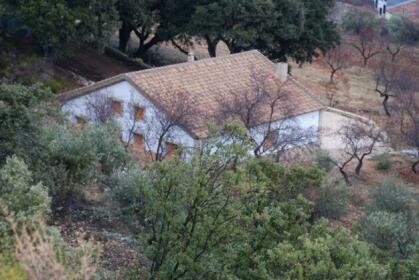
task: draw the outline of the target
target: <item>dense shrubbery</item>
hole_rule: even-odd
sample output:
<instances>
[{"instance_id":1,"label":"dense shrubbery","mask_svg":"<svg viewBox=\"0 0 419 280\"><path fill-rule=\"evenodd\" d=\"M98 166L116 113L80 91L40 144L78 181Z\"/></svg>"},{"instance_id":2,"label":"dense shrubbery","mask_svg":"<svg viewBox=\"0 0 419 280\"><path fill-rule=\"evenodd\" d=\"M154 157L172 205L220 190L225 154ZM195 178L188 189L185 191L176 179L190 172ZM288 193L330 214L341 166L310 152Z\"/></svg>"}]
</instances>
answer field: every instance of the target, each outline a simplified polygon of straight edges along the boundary
<instances>
[{"instance_id":1,"label":"dense shrubbery","mask_svg":"<svg viewBox=\"0 0 419 280\"><path fill-rule=\"evenodd\" d=\"M156 163L141 171L130 169L120 171L113 176L113 197L123 208L125 215L142 226L143 231L138 235L152 264L142 272L141 277L163 279L173 278L196 279L205 275L209 278L254 279L302 278L306 279L343 278L348 277L378 279L388 275L388 268L380 264L369 248L368 244L351 237L348 231L329 229L323 221L312 223L313 205L301 195L311 187L318 187L324 175L318 168L285 167L268 159L247 158L244 145L232 143L212 153L215 149L208 148L190 162L172 160Z\"/></svg>"},{"instance_id":2,"label":"dense shrubbery","mask_svg":"<svg viewBox=\"0 0 419 280\"><path fill-rule=\"evenodd\" d=\"M394 179L390 178L386 178L382 184L372 193L373 200L369 206L365 217L361 218L359 222L359 229L363 238L372 243L386 253L391 260L392 264L392 278L397 279L416 279L419 273L419 266L417 266L419 257L418 251L419 239L419 225L418 214L419 200L417 194L409 189L408 186L399 183Z\"/></svg>"},{"instance_id":3,"label":"dense shrubbery","mask_svg":"<svg viewBox=\"0 0 419 280\"><path fill-rule=\"evenodd\" d=\"M0 279L15 280L22 280L27 279L27 276L19 263L11 257L3 255L0 255Z\"/></svg>"},{"instance_id":4,"label":"dense shrubbery","mask_svg":"<svg viewBox=\"0 0 419 280\"><path fill-rule=\"evenodd\" d=\"M67 202L81 197L82 191L86 186L102 176L111 174L115 170L121 168L125 163L131 159L117 136L119 129L111 123L106 125L89 125L81 133L78 129L60 125L51 126L43 131L41 142L45 148L42 152L39 163L34 167L37 171L38 176L42 178L48 188L53 199L53 206L63 206Z\"/></svg>"},{"instance_id":5,"label":"dense shrubbery","mask_svg":"<svg viewBox=\"0 0 419 280\"><path fill-rule=\"evenodd\" d=\"M320 187L317 191L317 197L315 205L315 212L317 216L329 218L334 219L338 219L346 213L348 208L349 200L349 193L348 186L341 180L331 177L329 177L324 179Z\"/></svg>"},{"instance_id":6,"label":"dense shrubbery","mask_svg":"<svg viewBox=\"0 0 419 280\"><path fill-rule=\"evenodd\" d=\"M18 224L29 222L34 219L45 219L50 211L50 199L48 195L47 190L41 183L33 184L32 179L32 175L23 161L15 157L7 159L6 163L0 170L0 249L4 250L8 249L12 246L12 242L10 234L10 226L4 217L4 213L9 213L14 216Z\"/></svg>"},{"instance_id":7,"label":"dense shrubbery","mask_svg":"<svg viewBox=\"0 0 419 280\"><path fill-rule=\"evenodd\" d=\"M325 151L321 151L317 153L315 157L315 161L319 167L327 172L331 171L334 166L335 166L331 160L331 158L329 154Z\"/></svg>"},{"instance_id":8,"label":"dense shrubbery","mask_svg":"<svg viewBox=\"0 0 419 280\"><path fill-rule=\"evenodd\" d=\"M17 85L6 85L2 84L0 87L0 119L1 123L0 128L0 164L4 163L7 157L15 155L22 159L28 164L37 157L40 147L38 140L43 123L47 122L48 115L47 104L50 100L51 95L50 91L43 89L38 86L28 87Z\"/></svg>"},{"instance_id":9,"label":"dense shrubbery","mask_svg":"<svg viewBox=\"0 0 419 280\"><path fill-rule=\"evenodd\" d=\"M64 124L63 119L58 113L50 99L51 95L49 91L37 86L29 88L17 85L13 86L4 85L0 87L0 118L2 122L0 129L0 163L4 162L8 156L16 155L24 160L33 174L34 179L43 183L47 188L52 200L53 209L65 207L67 202L81 197L83 188L94 181L110 174L117 169L132 160L120 141L118 135L120 131L118 127L111 123L102 126L96 125L89 125L82 131Z\"/></svg>"},{"instance_id":10,"label":"dense shrubbery","mask_svg":"<svg viewBox=\"0 0 419 280\"><path fill-rule=\"evenodd\" d=\"M391 168L392 164L390 156L388 153L385 153L380 155L375 158L377 161L376 168L379 170L388 170Z\"/></svg>"},{"instance_id":11,"label":"dense shrubbery","mask_svg":"<svg viewBox=\"0 0 419 280\"><path fill-rule=\"evenodd\" d=\"M0 117L8 119L1 128L0 173L0 199L15 218L16 227L11 227L4 215L0 217L0 235L4 259L0 259L0 276L21 277L24 270L29 276L39 272L31 271L34 262L46 268L45 272L54 277L62 272L67 279L94 275L95 252L83 246L75 251L67 247L56 231L44 227L42 223L32 223L26 231L24 226L28 220L44 220L50 211L50 202L54 210L80 198L85 187L91 183L102 184L109 190L110 196L120 215L136 226L133 230L138 237L150 264L139 269L143 278L166 279L170 278L187 279L211 278L216 279L293 279L358 278L379 279L390 277L397 279L414 279L418 263L417 226L417 200L412 193L388 179L372 194L373 200L364 218L359 222L361 236L388 254L378 254L376 248L352 235L346 230L329 228L325 219L315 220L315 215L337 218L344 214L348 198L348 188L339 181L326 178L324 170L314 166L285 167L269 158L250 158L247 152L250 148L244 128L236 123L230 123L220 132L202 145L202 151L186 162L176 158L141 168L132 159L119 139L119 128L111 123L104 125L88 125L81 131L63 124L60 117L45 109L47 100L42 97L32 100L31 91L43 91L39 88L7 87L1 86L0 91ZM49 255L40 261L26 249ZM303 196L314 194L314 204ZM26 246L15 246L14 240L18 240ZM13 246L18 254L13 257ZM18 91L14 98L13 91Z\"/></svg>"}]
</instances>

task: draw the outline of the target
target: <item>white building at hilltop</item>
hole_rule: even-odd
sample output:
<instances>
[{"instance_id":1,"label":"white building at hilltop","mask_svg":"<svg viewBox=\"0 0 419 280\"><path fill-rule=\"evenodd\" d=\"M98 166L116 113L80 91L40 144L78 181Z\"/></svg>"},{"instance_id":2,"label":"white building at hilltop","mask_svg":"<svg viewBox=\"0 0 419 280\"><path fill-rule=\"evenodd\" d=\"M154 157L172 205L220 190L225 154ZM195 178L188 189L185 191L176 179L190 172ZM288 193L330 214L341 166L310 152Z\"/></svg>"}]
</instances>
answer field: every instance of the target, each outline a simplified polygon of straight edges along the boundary
<instances>
[{"instance_id":1,"label":"white building at hilltop","mask_svg":"<svg viewBox=\"0 0 419 280\"><path fill-rule=\"evenodd\" d=\"M387 11L387 9L388 5L387 0L373 0L374 4L375 9L376 8L380 15L386 15Z\"/></svg>"}]
</instances>

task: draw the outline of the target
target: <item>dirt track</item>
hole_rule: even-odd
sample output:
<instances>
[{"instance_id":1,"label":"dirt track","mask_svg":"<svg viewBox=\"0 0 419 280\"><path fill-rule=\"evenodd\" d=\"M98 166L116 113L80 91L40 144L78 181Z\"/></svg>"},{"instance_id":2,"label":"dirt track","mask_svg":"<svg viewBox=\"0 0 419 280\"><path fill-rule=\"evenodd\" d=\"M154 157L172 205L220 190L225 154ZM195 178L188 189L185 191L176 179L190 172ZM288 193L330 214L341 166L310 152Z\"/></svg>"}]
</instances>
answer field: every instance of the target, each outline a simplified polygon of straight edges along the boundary
<instances>
[{"instance_id":1,"label":"dirt track","mask_svg":"<svg viewBox=\"0 0 419 280\"><path fill-rule=\"evenodd\" d=\"M133 71L140 70L142 69L138 68L124 64L124 63L118 60L105 55L99 55L95 49L90 48L86 48L79 52L74 56L58 60L56 64L61 67L83 77L88 80L94 81L96 82L119 74Z\"/></svg>"}]
</instances>

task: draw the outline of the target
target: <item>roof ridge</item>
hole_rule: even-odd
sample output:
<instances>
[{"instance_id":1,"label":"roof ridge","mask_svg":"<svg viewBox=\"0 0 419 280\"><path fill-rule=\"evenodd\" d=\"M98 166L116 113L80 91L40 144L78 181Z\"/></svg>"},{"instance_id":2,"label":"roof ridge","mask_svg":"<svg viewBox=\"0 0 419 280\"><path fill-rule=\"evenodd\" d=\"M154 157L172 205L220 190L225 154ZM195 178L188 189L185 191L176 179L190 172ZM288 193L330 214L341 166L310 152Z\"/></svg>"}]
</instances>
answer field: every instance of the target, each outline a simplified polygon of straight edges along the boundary
<instances>
[{"instance_id":1,"label":"roof ridge","mask_svg":"<svg viewBox=\"0 0 419 280\"><path fill-rule=\"evenodd\" d=\"M288 78L297 86L306 94L313 99L320 103L321 105L326 106L326 105L323 100L304 85L294 77L290 75L289 76Z\"/></svg>"},{"instance_id":2,"label":"roof ridge","mask_svg":"<svg viewBox=\"0 0 419 280\"><path fill-rule=\"evenodd\" d=\"M188 65L193 65L202 64L205 62L212 61L216 61L226 59L232 59L230 58L246 55L252 53L254 53L261 56L271 62L270 60L265 57L262 53L255 49L252 50L244 51L223 56L211 57L198 60L191 62L185 62L177 63L169 65L161 66L143 70L140 70L128 72L124 73L127 75L132 75L142 73L146 73L155 71L160 70L165 70L173 68L176 68Z\"/></svg>"},{"instance_id":3,"label":"roof ridge","mask_svg":"<svg viewBox=\"0 0 419 280\"><path fill-rule=\"evenodd\" d=\"M92 90L99 89L103 86L105 86L125 80L127 77L127 73L122 73L114 76L112 76L103 80L98 81L88 85L77 88L63 92L60 93L56 95L59 101L64 102L62 101L67 101L68 99L67 95L71 95L69 99L73 99L82 95L87 91Z\"/></svg>"}]
</instances>

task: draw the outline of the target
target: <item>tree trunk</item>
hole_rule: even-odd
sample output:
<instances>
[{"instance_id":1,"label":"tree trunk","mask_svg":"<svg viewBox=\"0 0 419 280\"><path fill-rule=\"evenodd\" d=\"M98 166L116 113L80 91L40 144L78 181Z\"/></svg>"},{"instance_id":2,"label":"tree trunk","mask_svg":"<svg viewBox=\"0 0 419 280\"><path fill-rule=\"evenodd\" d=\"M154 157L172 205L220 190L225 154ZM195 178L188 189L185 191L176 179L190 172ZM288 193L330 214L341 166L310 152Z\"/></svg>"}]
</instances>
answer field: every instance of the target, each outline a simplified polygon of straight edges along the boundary
<instances>
[{"instance_id":1,"label":"tree trunk","mask_svg":"<svg viewBox=\"0 0 419 280\"><path fill-rule=\"evenodd\" d=\"M349 178L347 173L345 172L343 167L339 167L339 170L342 175L344 179L346 184L349 186L351 185Z\"/></svg>"},{"instance_id":2,"label":"tree trunk","mask_svg":"<svg viewBox=\"0 0 419 280\"><path fill-rule=\"evenodd\" d=\"M216 51L217 45L219 41L217 40L212 40L208 37L206 37L206 41L209 55L211 56L209 57L216 57Z\"/></svg>"},{"instance_id":3,"label":"tree trunk","mask_svg":"<svg viewBox=\"0 0 419 280\"><path fill-rule=\"evenodd\" d=\"M334 78L335 74L337 71L338 70L333 69L330 76L330 83L332 84L334 82Z\"/></svg>"},{"instance_id":4,"label":"tree trunk","mask_svg":"<svg viewBox=\"0 0 419 280\"><path fill-rule=\"evenodd\" d=\"M139 57L143 58L148 50L152 47L158 43L162 42L156 34L151 40L144 44L143 42L140 42L140 45L135 54L135 57Z\"/></svg>"},{"instance_id":5,"label":"tree trunk","mask_svg":"<svg viewBox=\"0 0 419 280\"><path fill-rule=\"evenodd\" d=\"M363 67L366 67L368 63L369 57L365 57L364 55L363 60Z\"/></svg>"},{"instance_id":6,"label":"tree trunk","mask_svg":"<svg viewBox=\"0 0 419 280\"><path fill-rule=\"evenodd\" d=\"M395 51L394 51L389 47L386 48L388 52L391 56L392 60L392 62L395 62L396 59L399 53L400 53L401 47L397 47Z\"/></svg>"},{"instance_id":7,"label":"tree trunk","mask_svg":"<svg viewBox=\"0 0 419 280\"><path fill-rule=\"evenodd\" d=\"M363 160L358 160L358 163L355 170L355 174L358 176L359 176L363 165Z\"/></svg>"},{"instance_id":8,"label":"tree trunk","mask_svg":"<svg viewBox=\"0 0 419 280\"><path fill-rule=\"evenodd\" d=\"M129 24L123 21L122 24L121 28L119 30L119 50L123 52L126 52L129 40L133 29L132 28Z\"/></svg>"},{"instance_id":9,"label":"tree trunk","mask_svg":"<svg viewBox=\"0 0 419 280\"><path fill-rule=\"evenodd\" d=\"M418 160L414 163L413 163L412 167L412 171L416 174L418 174L418 170L417 172L416 168L419 164L419 160Z\"/></svg>"},{"instance_id":10,"label":"tree trunk","mask_svg":"<svg viewBox=\"0 0 419 280\"><path fill-rule=\"evenodd\" d=\"M384 99L382 103L383 105L384 110L387 116L390 117L391 117L391 114L388 107L388 101L390 96L388 95L384 95Z\"/></svg>"}]
</instances>

